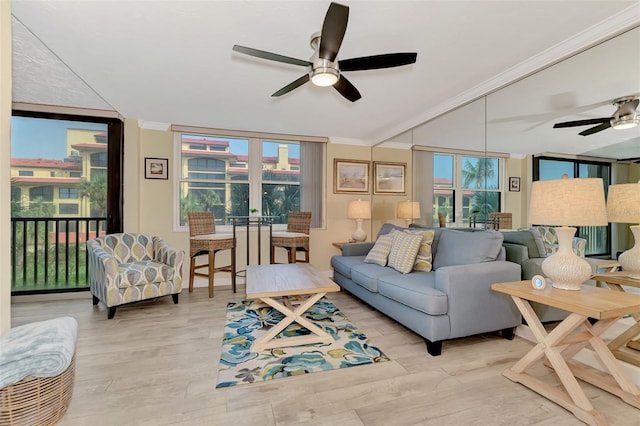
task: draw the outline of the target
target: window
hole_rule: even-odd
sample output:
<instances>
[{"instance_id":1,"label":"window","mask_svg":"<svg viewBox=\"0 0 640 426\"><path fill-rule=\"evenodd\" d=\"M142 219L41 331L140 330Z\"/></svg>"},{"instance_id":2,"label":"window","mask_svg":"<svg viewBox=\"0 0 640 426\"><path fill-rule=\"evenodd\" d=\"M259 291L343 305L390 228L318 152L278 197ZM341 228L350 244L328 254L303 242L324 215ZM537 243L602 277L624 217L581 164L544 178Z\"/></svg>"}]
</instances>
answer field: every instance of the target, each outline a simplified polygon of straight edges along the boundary
<instances>
[{"instance_id":1,"label":"window","mask_svg":"<svg viewBox=\"0 0 640 426\"><path fill-rule=\"evenodd\" d=\"M177 139L180 150L180 169L178 173L179 209L178 226L186 227L187 211L213 211L217 224L229 225L231 216L247 216L254 207L264 216L270 216L275 224L287 223L288 211L312 210L312 227L319 227L322 223L322 212L324 160L324 143L272 140L250 137L223 137L178 133ZM302 186L308 190L302 191Z\"/></svg>"},{"instance_id":2,"label":"window","mask_svg":"<svg viewBox=\"0 0 640 426\"><path fill-rule=\"evenodd\" d=\"M29 196L32 203L38 198L45 202L53 202L53 186L42 186L40 187L34 187L29 190Z\"/></svg>"},{"instance_id":3,"label":"window","mask_svg":"<svg viewBox=\"0 0 640 426\"><path fill-rule=\"evenodd\" d=\"M23 176L27 177L30 176L34 176L34 172L33 171L21 170L19 171L18 172L18 176Z\"/></svg>"},{"instance_id":4,"label":"window","mask_svg":"<svg viewBox=\"0 0 640 426\"><path fill-rule=\"evenodd\" d=\"M78 204L63 203L59 203L59 214L62 215L77 215L79 211L79 207Z\"/></svg>"},{"instance_id":5,"label":"window","mask_svg":"<svg viewBox=\"0 0 640 426\"><path fill-rule=\"evenodd\" d=\"M76 188L59 188L59 192L58 197L61 199L77 199L78 197L78 189Z\"/></svg>"},{"instance_id":6,"label":"window","mask_svg":"<svg viewBox=\"0 0 640 426\"><path fill-rule=\"evenodd\" d=\"M546 157L534 157L533 174L533 180L545 180L560 179L565 174L570 178L603 178L605 197L610 181L611 167L609 163L590 161L569 159ZM599 255L606 255L610 254L610 226L582 226L577 228L576 236L587 240L585 254L594 256Z\"/></svg>"},{"instance_id":7,"label":"window","mask_svg":"<svg viewBox=\"0 0 640 426\"><path fill-rule=\"evenodd\" d=\"M82 172L75 172L73 171L69 173L70 178L71 177L74 177L79 178L77 177L82 177Z\"/></svg>"},{"instance_id":8,"label":"window","mask_svg":"<svg viewBox=\"0 0 640 426\"><path fill-rule=\"evenodd\" d=\"M501 208L502 192L502 167L503 161L499 158L453 154L445 154L433 153L433 222L438 223L438 214L442 214L448 223L456 222L461 223L485 223L490 212L499 212Z\"/></svg>"}]
</instances>

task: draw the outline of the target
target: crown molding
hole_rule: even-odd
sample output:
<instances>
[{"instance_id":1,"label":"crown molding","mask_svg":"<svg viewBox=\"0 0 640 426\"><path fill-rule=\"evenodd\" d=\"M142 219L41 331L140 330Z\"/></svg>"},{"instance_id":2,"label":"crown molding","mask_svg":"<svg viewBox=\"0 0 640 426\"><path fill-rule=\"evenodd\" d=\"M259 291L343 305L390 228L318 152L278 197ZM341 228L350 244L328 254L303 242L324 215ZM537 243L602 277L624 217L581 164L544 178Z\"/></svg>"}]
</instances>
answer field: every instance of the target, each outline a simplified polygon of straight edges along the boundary
<instances>
[{"instance_id":1,"label":"crown molding","mask_svg":"<svg viewBox=\"0 0 640 426\"><path fill-rule=\"evenodd\" d=\"M640 25L640 1L628 7L606 19L590 27L512 67L490 79L426 111L422 114L405 121L393 127L386 132L377 136L374 145L382 142L422 124L515 82L553 65L563 60L580 53L596 45L611 39Z\"/></svg>"},{"instance_id":2,"label":"crown molding","mask_svg":"<svg viewBox=\"0 0 640 426\"><path fill-rule=\"evenodd\" d=\"M350 138L336 137L329 137L330 143L334 144L347 145L366 146L370 147L371 143L365 140L361 139Z\"/></svg>"}]
</instances>

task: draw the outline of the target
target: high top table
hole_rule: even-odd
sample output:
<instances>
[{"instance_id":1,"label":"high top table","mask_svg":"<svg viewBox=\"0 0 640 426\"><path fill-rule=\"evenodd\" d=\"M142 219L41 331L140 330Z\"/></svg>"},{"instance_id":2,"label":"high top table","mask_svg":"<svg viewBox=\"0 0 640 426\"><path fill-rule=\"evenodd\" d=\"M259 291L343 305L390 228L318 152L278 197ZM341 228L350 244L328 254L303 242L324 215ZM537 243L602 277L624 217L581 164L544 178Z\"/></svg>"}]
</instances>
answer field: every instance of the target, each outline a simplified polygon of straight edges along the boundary
<instances>
[{"instance_id":1,"label":"high top table","mask_svg":"<svg viewBox=\"0 0 640 426\"><path fill-rule=\"evenodd\" d=\"M525 319L538 343L513 366L503 372L504 376L511 380L522 384L573 413L580 420L591 425L608 425L606 418L594 408L575 378L578 378L617 396L630 405L640 409L640 390L629 377L600 336L626 314L640 313L640 295L628 294L590 286L582 286L581 291L572 291L556 289L550 286L542 290L533 289L530 281L492 284L492 290L510 295ZM550 332L546 331L530 304L531 301L565 310L571 313ZM564 387L564 391L526 373L533 364L545 356ZM610 374L604 373L572 359L579 352L588 345L593 348L602 365ZM589 317L599 320L593 325L588 321Z\"/></svg>"}]
</instances>

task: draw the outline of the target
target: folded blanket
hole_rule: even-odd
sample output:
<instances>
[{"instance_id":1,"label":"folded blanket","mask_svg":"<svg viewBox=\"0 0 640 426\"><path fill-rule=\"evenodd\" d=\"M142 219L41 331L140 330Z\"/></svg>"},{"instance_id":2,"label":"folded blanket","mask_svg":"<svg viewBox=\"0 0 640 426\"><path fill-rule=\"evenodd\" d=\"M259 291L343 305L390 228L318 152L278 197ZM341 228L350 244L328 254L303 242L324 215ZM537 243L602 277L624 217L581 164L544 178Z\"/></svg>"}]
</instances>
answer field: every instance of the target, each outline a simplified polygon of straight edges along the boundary
<instances>
[{"instance_id":1,"label":"folded blanket","mask_svg":"<svg viewBox=\"0 0 640 426\"><path fill-rule=\"evenodd\" d=\"M55 319L31 323L13 328L7 333L0 337L0 388L17 382L28 376L41 377L52 377L64 372L70 364L75 351L75 346L77 334L77 321L71 317L61 317Z\"/></svg>"}]
</instances>

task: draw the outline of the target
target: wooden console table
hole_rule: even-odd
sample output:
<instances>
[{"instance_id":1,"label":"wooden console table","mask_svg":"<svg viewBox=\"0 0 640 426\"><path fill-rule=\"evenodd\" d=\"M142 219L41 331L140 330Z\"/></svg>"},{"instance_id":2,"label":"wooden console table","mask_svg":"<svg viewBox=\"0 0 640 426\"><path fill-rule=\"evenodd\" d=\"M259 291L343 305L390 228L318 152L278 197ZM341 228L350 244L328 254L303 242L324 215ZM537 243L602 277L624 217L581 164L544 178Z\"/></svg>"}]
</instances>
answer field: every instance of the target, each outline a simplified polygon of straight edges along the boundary
<instances>
[{"instance_id":1,"label":"wooden console table","mask_svg":"<svg viewBox=\"0 0 640 426\"><path fill-rule=\"evenodd\" d=\"M511 380L522 384L573 413L580 420L591 425L608 425L606 418L594 408L576 379L576 377L617 396L630 405L640 409L640 390L633 382L600 336L623 316L640 312L640 295L628 294L584 285L580 291L561 290L549 287L543 290L534 290L529 281L492 284L492 290L510 295L524 317L538 343L513 366L503 372L504 376ZM571 313L566 318L548 333L531 307L530 301L562 309ZM564 391L526 373L533 364L545 356L562 383ZM604 373L572 359L579 352L588 345L592 347L609 374ZM588 322L589 317L600 320L592 325Z\"/></svg>"},{"instance_id":2,"label":"wooden console table","mask_svg":"<svg viewBox=\"0 0 640 426\"><path fill-rule=\"evenodd\" d=\"M609 343L608 347L617 358L633 364L640 367L640 340L637 339L640 335L640 313L636 312L631 314L636 323L629 328ZM625 275L624 271L618 272L611 272L595 275L593 279L607 284L610 289L619 292L625 293L623 286L640 288L640 280L632 279ZM625 345L633 351L626 351L620 350Z\"/></svg>"}]
</instances>

